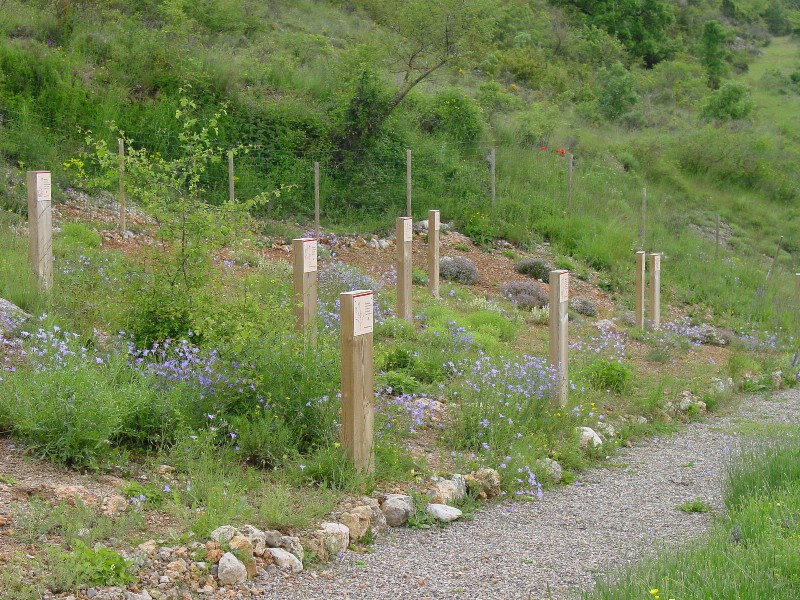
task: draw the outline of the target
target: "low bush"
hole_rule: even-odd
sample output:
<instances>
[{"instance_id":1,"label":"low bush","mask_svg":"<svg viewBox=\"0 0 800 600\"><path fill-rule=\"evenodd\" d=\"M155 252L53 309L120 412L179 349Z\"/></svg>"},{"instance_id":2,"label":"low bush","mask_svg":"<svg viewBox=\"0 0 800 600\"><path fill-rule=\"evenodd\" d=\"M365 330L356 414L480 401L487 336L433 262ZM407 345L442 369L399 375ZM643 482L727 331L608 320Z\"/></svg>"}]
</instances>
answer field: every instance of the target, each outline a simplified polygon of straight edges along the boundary
<instances>
[{"instance_id":1,"label":"low bush","mask_svg":"<svg viewBox=\"0 0 800 600\"><path fill-rule=\"evenodd\" d=\"M544 288L539 285L532 282L522 281L512 281L501 284L500 289L504 296L511 301L518 307L522 309L528 310L536 308L542 308L548 305L549 301L549 297Z\"/></svg>"},{"instance_id":2,"label":"low bush","mask_svg":"<svg viewBox=\"0 0 800 600\"><path fill-rule=\"evenodd\" d=\"M474 262L464 257L453 257L445 256L440 261L440 276L445 279L468 285L474 284L478 279L478 269Z\"/></svg>"},{"instance_id":3,"label":"low bush","mask_svg":"<svg viewBox=\"0 0 800 600\"><path fill-rule=\"evenodd\" d=\"M550 262L543 258L525 258L516 263L515 270L519 273L544 281L549 278L549 272L555 269L554 267Z\"/></svg>"},{"instance_id":4,"label":"low bush","mask_svg":"<svg viewBox=\"0 0 800 600\"><path fill-rule=\"evenodd\" d=\"M632 377L631 369L618 360L598 360L587 367L588 380L592 388L599 390L607 390L620 394L626 389L630 382Z\"/></svg>"},{"instance_id":5,"label":"low bush","mask_svg":"<svg viewBox=\"0 0 800 600\"><path fill-rule=\"evenodd\" d=\"M598 316L598 309L596 303L589 299L581 297L575 297L570 299L569 303L571 308L577 313L585 316L594 317Z\"/></svg>"}]
</instances>

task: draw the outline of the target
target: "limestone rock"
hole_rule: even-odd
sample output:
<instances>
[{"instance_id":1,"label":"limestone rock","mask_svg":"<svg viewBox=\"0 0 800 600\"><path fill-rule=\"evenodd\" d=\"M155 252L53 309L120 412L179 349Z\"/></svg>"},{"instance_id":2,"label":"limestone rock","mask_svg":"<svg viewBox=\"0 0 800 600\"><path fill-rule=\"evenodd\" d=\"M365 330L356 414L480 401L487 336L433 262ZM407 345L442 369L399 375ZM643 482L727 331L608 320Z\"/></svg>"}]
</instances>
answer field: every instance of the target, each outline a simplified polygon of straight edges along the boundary
<instances>
[{"instance_id":1,"label":"limestone rock","mask_svg":"<svg viewBox=\"0 0 800 600\"><path fill-rule=\"evenodd\" d=\"M320 529L311 533L305 540L305 544L308 549L315 554L318 560L323 563L328 562L334 558L341 552L345 551L349 544L350 533L348 527L339 523L323 523Z\"/></svg>"},{"instance_id":2,"label":"limestone rock","mask_svg":"<svg viewBox=\"0 0 800 600\"><path fill-rule=\"evenodd\" d=\"M245 582L248 576L246 566L234 554L227 552L222 557L219 562L217 576L220 583L227 586L239 584Z\"/></svg>"},{"instance_id":3,"label":"limestone rock","mask_svg":"<svg viewBox=\"0 0 800 600\"><path fill-rule=\"evenodd\" d=\"M268 548L266 552L270 554L274 562L281 570L288 571L293 573L298 572L303 570L303 564L295 555L281 548Z\"/></svg>"},{"instance_id":4,"label":"limestone rock","mask_svg":"<svg viewBox=\"0 0 800 600\"><path fill-rule=\"evenodd\" d=\"M152 600L151 596L146 590L139 593L136 593L128 591L125 592L124 595L125 600Z\"/></svg>"},{"instance_id":5,"label":"limestone rock","mask_svg":"<svg viewBox=\"0 0 800 600\"><path fill-rule=\"evenodd\" d=\"M157 544L155 540L149 540L137 546L137 550L138 550L150 556L155 555L157 548Z\"/></svg>"},{"instance_id":6,"label":"limestone rock","mask_svg":"<svg viewBox=\"0 0 800 600\"><path fill-rule=\"evenodd\" d=\"M599 434L591 428L587 427L579 427L580 437L580 447L585 450L592 447L602 445L603 441Z\"/></svg>"},{"instance_id":7,"label":"limestone rock","mask_svg":"<svg viewBox=\"0 0 800 600\"><path fill-rule=\"evenodd\" d=\"M302 562L306 556L300 540L298 537L290 536L281 536L279 547L290 552Z\"/></svg>"},{"instance_id":8,"label":"limestone rock","mask_svg":"<svg viewBox=\"0 0 800 600\"><path fill-rule=\"evenodd\" d=\"M607 438L615 438L617 434L616 428L610 423L606 421L599 421L597 424L596 429L603 435Z\"/></svg>"},{"instance_id":9,"label":"limestone rock","mask_svg":"<svg viewBox=\"0 0 800 600\"><path fill-rule=\"evenodd\" d=\"M682 413L687 415L696 414L705 414L707 411L707 407L705 403L697 399L690 391L686 390L681 393L679 408Z\"/></svg>"},{"instance_id":10,"label":"limestone rock","mask_svg":"<svg viewBox=\"0 0 800 600\"><path fill-rule=\"evenodd\" d=\"M244 525L240 530L242 536L248 540L252 546L252 554L261 557L267 547L266 540L266 534L260 530L251 525Z\"/></svg>"},{"instance_id":11,"label":"limestone rock","mask_svg":"<svg viewBox=\"0 0 800 600\"><path fill-rule=\"evenodd\" d=\"M240 530L228 525L223 525L211 532L209 536L210 539L219 543L228 542L235 536L241 535Z\"/></svg>"},{"instance_id":12,"label":"limestone rock","mask_svg":"<svg viewBox=\"0 0 800 600\"><path fill-rule=\"evenodd\" d=\"M371 522L370 527L374 535L375 534L380 534L389 529L384 515L380 508L380 504L377 499L369 497L360 497L359 503L369 508L371 512Z\"/></svg>"},{"instance_id":13,"label":"limestone rock","mask_svg":"<svg viewBox=\"0 0 800 600\"><path fill-rule=\"evenodd\" d=\"M500 475L495 469L487 468L482 468L465 476L467 488L478 497L482 499L490 498L500 494Z\"/></svg>"},{"instance_id":14,"label":"limestone rock","mask_svg":"<svg viewBox=\"0 0 800 600\"><path fill-rule=\"evenodd\" d=\"M354 542L360 540L367 535L367 532L370 531L372 516L372 512L369 506L357 506L344 513L340 517L341 523L348 527L349 531L349 536L350 542Z\"/></svg>"},{"instance_id":15,"label":"limestone rock","mask_svg":"<svg viewBox=\"0 0 800 600\"><path fill-rule=\"evenodd\" d=\"M550 458L544 458L537 461L537 463L547 474L550 479L553 483L561 483L563 476L563 471L561 465L556 461Z\"/></svg>"},{"instance_id":16,"label":"limestone rock","mask_svg":"<svg viewBox=\"0 0 800 600\"><path fill-rule=\"evenodd\" d=\"M400 494L388 494L385 498L380 508L385 518L387 524L392 527L399 527L406 523L414 511L414 502L411 496Z\"/></svg>"},{"instance_id":17,"label":"limestone rock","mask_svg":"<svg viewBox=\"0 0 800 600\"><path fill-rule=\"evenodd\" d=\"M427 512L436 519L443 522L451 522L461 517L463 513L460 509L443 504L429 504L426 508L426 512Z\"/></svg>"},{"instance_id":18,"label":"limestone rock","mask_svg":"<svg viewBox=\"0 0 800 600\"><path fill-rule=\"evenodd\" d=\"M231 550L238 550L246 556L252 557L254 553L254 548L252 543L245 537L241 535L236 535L231 539L229 543Z\"/></svg>"}]
</instances>

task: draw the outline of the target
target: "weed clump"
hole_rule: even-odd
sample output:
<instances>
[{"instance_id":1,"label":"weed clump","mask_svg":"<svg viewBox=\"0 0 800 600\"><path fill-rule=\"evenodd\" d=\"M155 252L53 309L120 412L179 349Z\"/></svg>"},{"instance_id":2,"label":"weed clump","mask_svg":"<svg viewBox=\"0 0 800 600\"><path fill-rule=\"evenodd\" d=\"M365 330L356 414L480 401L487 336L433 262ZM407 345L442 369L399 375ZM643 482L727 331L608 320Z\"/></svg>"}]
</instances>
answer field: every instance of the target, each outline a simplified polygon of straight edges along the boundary
<instances>
[{"instance_id":1,"label":"weed clump","mask_svg":"<svg viewBox=\"0 0 800 600\"><path fill-rule=\"evenodd\" d=\"M519 273L541 280L546 280L549 276L549 272L555 269L554 267L550 262L543 258L526 258L519 261L515 266L515 270Z\"/></svg>"},{"instance_id":2,"label":"weed clump","mask_svg":"<svg viewBox=\"0 0 800 600\"><path fill-rule=\"evenodd\" d=\"M577 313L585 316L594 317L598 316L598 309L596 303L589 299L581 297L576 297L571 299L570 300L570 307Z\"/></svg>"},{"instance_id":3,"label":"weed clump","mask_svg":"<svg viewBox=\"0 0 800 600\"><path fill-rule=\"evenodd\" d=\"M500 288L504 296L521 309L530 310L537 308L542 308L548 305L549 299L547 292L539 285L532 282L524 281L512 281L501 284Z\"/></svg>"},{"instance_id":4,"label":"weed clump","mask_svg":"<svg viewBox=\"0 0 800 600\"><path fill-rule=\"evenodd\" d=\"M478 270L474 262L469 259L462 257L453 257L445 256L440 261L440 274L442 278L467 285L474 284L478 278Z\"/></svg>"}]
</instances>

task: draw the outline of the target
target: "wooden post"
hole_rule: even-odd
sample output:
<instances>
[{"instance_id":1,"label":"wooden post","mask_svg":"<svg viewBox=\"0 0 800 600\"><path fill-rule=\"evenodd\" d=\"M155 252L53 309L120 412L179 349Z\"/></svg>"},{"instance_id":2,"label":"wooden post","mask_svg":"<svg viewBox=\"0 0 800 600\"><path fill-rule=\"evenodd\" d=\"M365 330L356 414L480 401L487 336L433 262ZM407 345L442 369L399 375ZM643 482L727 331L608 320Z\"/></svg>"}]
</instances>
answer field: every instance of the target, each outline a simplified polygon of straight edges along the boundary
<instances>
[{"instance_id":1,"label":"wooden post","mask_svg":"<svg viewBox=\"0 0 800 600\"><path fill-rule=\"evenodd\" d=\"M373 400L374 388L373 355L373 292L364 290L340 293L342 388L341 392L342 414L341 442L343 447L358 470L370 472L374 471L373 436L374 414Z\"/></svg>"},{"instance_id":2,"label":"wooden post","mask_svg":"<svg viewBox=\"0 0 800 600\"><path fill-rule=\"evenodd\" d=\"M228 176L229 198L229 202L233 203L235 200L235 192L234 169L234 153L231 149L228 153Z\"/></svg>"},{"instance_id":3,"label":"wooden post","mask_svg":"<svg viewBox=\"0 0 800 600\"><path fill-rule=\"evenodd\" d=\"M649 255L650 261L649 311L648 325L654 330L660 329L660 285L661 257L661 253L653 253Z\"/></svg>"},{"instance_id":4,"label":"wooden post","mask_svg":"<svg viewBox=\"0 0 800 600\"><path fill-rule=\"evenodd\" d=\"M490 168L490 187L491 201L493 205L496 203L496 149L491 147L489 156Z\"/></svg>"},{"instance_id":5,"label":"wooden post","mask_svg":"<svg viewBox=\"0 0 800 600\"><path fill-rule=\"evenodd\" d=\"M636 251L635 295L635 323L637 328L644 328L645 324L645 270L646 266L645 261L645 251Z\"/></svg>"},{"instance_id":6,"label":"wooden post","mask_svg":"<svg viewBox=\"0 0 800 600\"><path fill-rule=\"evenodd\" d=\"M715 218L715 262L718 262L719 258L720 242L720 216L718 213Z\"/></svg>"},{"instance_id":7,"label":"wooden post","mask_svg":"<svg viewBox=\"0 0 800 600\"><path fill-rule=\"evenodd\" d=\"M574 156L571 152L568 155L568 166L567 189L567 210L570 211L572 203L572 186L573 178L574 160Z\"/></svg>"},{"instance_id":8,"label":"wooden post","mask_svg":"<svg viewBox=\"0 0 800 600\"><path fill-rule=\"evenodd\" d=\"M315 231L316 239L319 240L320 236L320 163L315 161L314 164L314 197Z\"/></svg>"},{"instance_id":9,"label":"wooden post","mask_svg":"<svg viewBox=\"0 0 800 600\"><path fill-rule=\"evenodd\" d=\"M647 202L647 190L645 186L642 190L642 196L641 217L639 233L640 244L642 249L644 249L646 241L646 224Z\"/></svg>"},{"instance_id":10,"label":"wooden post","mask_svg":"<svg viewBox=\"0 0 800 600\"><path fill-rule=\"evenodd\" d=\"M313 238L300 238L292 240L294 294L294 310L296 317L295 330L302 331L309 327L309 334L315 340L315 330L312 326L316 315L318 288L317 257L317 241Z\"/></svg>"},{"instance_id":11,"label":"wooden post","mask_svg":"<svg viewBox=\"0 0 800 600\"><path fill-rule=\"evenodd\" d=\"M558 398L561 406L566 405L568 398L568 311L569 289L569 272L565 270L554 270L549 273L550 296L549 317L549 362L557 371Z\"/></svg>"},{"instance_id":12,"label":"wooden post","mask_svg":"<svg viewBox=\"0 0 800 600\"><path fill-rule=\"evenodd\" d=\"M408 321L412 321L412 247L413 223L411 217L398 217L396 224L397 266L397 317Z\"/></svg>"},{"instance_id":13,"label":"wooden post","mask_svg":"<svg viewBox=\"0 0 800 600\"><path fill-rule=\"evenodd\" d=\"M407 182L406 189L407 193L406 204L406 217L412 217L411 199L412 189L412 152L409 148L406 151L406 160L407 164L406 175Z\"/></svg>"},{"instance_id":14,"label":"wooden post","mask_svg":"<svg viewBox=\"0 0 800 600\"><path fill-rule=\"evenodd\" d=\"M439 268L440 242L439 238L440 230L440 210L429 210L428 215L428 288L432 295L437 298L439 297Z\"/></svg>"},{"instance_id":15,"label":"wooden post","mask_svg":"<svg viewBox=\"0 0 800 600\"><path fill-rule=\"evenodd\" d=\"M766 281L770 281L769 280L776 265L781 249L784 236L780 236L779 240L777 244L775 256L774 257L766 276Z\"/></svg>"},{"instance_id":16,"label":"wooden post","mask_svg":"<svg viewBox=\"0 0 800 600\"><path fill-rule=\"evenodd\" d=\"M126 198L124 181L125 177L125 146L123 138L118 138L119 173L119 220L120 232L124 235L126 228Z\"/></svg>"},{"instance_id":17,"label":"wooden post","mask_svg":"<svg viewBox=\"0 0 800 600\"><path fill-rule=\"evenodd\" d=\"M798 301L800 302L800 273L796 273L796 292Z\"/></svg>"},{"instance_id":18,"label":"wooden post","mask_svg":"<svg viewBox=\"0 0 800 600\"><path fill-rule=\"evenodd\" d=\"M53 259L52 246L51 180L51 173L47 171L27 171L29 240L29 263L36 276L40 289L47 292L52 286L52 263Z\"/></svg>"}]
</instances>

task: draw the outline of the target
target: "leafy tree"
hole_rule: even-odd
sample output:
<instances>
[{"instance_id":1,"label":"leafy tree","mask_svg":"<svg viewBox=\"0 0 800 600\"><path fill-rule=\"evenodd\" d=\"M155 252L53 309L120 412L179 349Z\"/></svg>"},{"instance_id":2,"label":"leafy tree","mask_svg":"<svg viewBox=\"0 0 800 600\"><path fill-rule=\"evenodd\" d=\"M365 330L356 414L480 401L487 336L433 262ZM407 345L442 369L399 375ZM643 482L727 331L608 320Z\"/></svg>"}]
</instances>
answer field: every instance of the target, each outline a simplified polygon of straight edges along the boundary
<instances>
[{"instance_id":1,"label":"leafy tree","mask_svg":"<svg viewBox=\"0 0 800 600\"><path fill-rule=\"evenodd\" d=\"M631 54L642 59L645 66L649 68L668 57L672 50L667 35L667 29L675 19L671 6L662 0L560 0L560 4L574 6L589 17L589 23L601 27L618 38Z\"/></svg>"},{"instance_id":2,"label":"leafy tree","mask_svg":"<svg viewBox=\"0 0 800 600\"><path fill-rule=\"evenodd\" d=\"M602 81L600 88L597 101L599 112L609 120L616 120L631 109L635 105L639 98L634 89L634 77L621 63L617 62L609 68L602 68L598 73L598 78Z\"/></svg>"},{"instance_id":3,"label":"leafy tree","mask_svg":"<svg viewBox=\"0 0 800 600\"><path fill-rule=\"evenodd\" d=\"M707 72L709 86L713 89L718 89L720 84L721 79L727 71L727 67L726 60L729 54L726 45L729 34L727 29L717 20L709 20L704 25L701 40L700 59Z\"/></svg>"},{"instance_id":4,"label":"leafy tree","mask_svg":"<svg viewBox=\"0 0 800 600\"><path fill-rule=\"evenodd\" d=\"M746 119L751 113L754 107L754 103L751 97L749 88L743 83L728 81L710 96L704 105L702 113L705 118L725 121Z\"/></svg>"}]
</instances>

